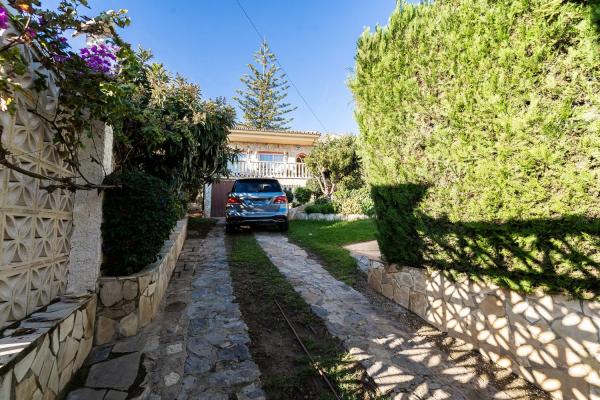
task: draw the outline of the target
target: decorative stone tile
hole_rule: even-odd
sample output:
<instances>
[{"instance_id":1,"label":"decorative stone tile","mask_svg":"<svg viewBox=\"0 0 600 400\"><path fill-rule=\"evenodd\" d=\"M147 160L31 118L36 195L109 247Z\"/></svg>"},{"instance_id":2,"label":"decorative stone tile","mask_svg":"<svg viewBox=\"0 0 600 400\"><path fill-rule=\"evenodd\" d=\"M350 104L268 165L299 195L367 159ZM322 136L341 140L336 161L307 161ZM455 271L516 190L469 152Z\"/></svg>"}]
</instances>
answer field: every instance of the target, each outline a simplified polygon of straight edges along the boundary
<instances>
[{"instance_id":1,"label":"decorative stone tile","mask_svg":"<svg viewBox=\"0 0 600 400\"><path fill-rule=\"evenodd\" d=\"M115 279L113 279L103 282L100 292L100 301L104 307L108 307L112 306L121 301L123 297L122 290L122 286L121 282Z\"/></svg>"},{"instance_id":2,"label":"decorative stone tile","mask_svg":"<svg viewBox=\"0 0 600 400\"><path fill-rule=\"evenodd\" d=\"M137 297L138 293L138 285L137 281L129 280L128 280L123 283L123 298L126 300L131 300Z\"/></svg>"},{"instance_id":3,"label":"decorative stone tile","mask_svg":"<svg viewBox=\"0 0 600 400\"><path fill-rule=\"evenodd\" d=\"M36 354L36 350L34 349L25 356L22 360L18 362L14 368L14 374L17 382L21 382L28 372L35 358Z\"/></svg>"},{"instance_id":4,"label":"decorative stone tile","mask_svg":"<svg viewBox=\"0 0 600 400\"><path fill-rule=\"evenodd\" d=\"M28 377L21 382L16 384L15 389L15 399L32 399L34 394L38 389L36 379L33 375L29 375Z\"/></svg>"},{"instance_id":5,"label":"decorative stone tile","mask_svg":"<svg viewBox=\"0 0 600 400\"><path fill-rule=\"evenodd\" d=\"M121 336L127 337L132 336L136 334L138 330L138 317L136 313L131 313L119 321L118 331Z\"/></svg>"},{"instance_id":6,"label":"decorative stone tile","mask_svg":"<svg viewBox=\"0 0 600 400\"><path fill-rule=\"evenodd\" d=\"M5 399L9 399L10 397L12 386L12 378L13 374L11 373L7 373L9 374L4 374L4 376L0 377L0 398Z\"/></svg>"},{"instance_id":7,"label":"decorative stone tile","mask_svg":"<svg viewBox=\"0 0 600 400\"><path fill-rule=\"evenodd\" d=\"M60 325L59 336L59 341L62 343L72 331L75 317L75 313L71 313Z\"/></svg>"},{"instance_id":8,"label":"decorative stone tile","mask_svg":"<svg viewBox=\"0 0 600 400\"><path fill-rule=\"evenodd\" d=\"M58 368L61 372L65 370L69 364L73 364L72 363L79 347L79 342L71 337L67 337L61 344L58 356Z\"/></svg>"},{"instance_id":9,"label":"decorative stone tile","mask_svg":"<svg viewBox=\"0 0 600 400\"><path fill-rule=\"evenodd\" d=\"M4 273L0 272L0 321L5 325L21 319L26 316L28 303L27 292L28 272Z\"/></svg>"},{"instance_id":10,"label":"decorative stone tile","mask_svg":"<svg viewBox=\"0 0 600 400\"><path fill-rule=\"evenodd\" d=\"M101 316L99 316L96 322L95 343L99 345L104 344L110 342L114 338L118 324L117 321L112 320L112 319Z\"/></svg>"},{"instance_id":11,"label":"decorative stone tile","mask_svg":"<svg viewBox=\"0 0 600 400\"><path fill-rule=\"evenodd\" d=\"M44 361L51 357L49 343L50 341L48 337L49 336L45 336L41 344L38 349L37 354L31 366L31 369L35 376L39 376L43 367Z\"/></svg>"}]
</instances>

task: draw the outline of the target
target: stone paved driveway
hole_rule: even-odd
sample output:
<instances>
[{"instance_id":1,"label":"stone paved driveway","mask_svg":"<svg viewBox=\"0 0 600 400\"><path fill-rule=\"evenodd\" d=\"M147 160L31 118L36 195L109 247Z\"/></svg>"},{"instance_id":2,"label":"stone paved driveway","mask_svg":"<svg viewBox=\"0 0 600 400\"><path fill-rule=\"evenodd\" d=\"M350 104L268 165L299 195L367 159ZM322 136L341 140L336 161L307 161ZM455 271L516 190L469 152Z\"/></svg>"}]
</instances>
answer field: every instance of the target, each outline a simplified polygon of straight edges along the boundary
<instances>
[{"instance_id":1,"label":"stone paved driveway","mask_svg":"<svg viewBox=\"0 0 600 400\"><path fill-rule=\"evenodd\" d=\"M204 240L188 239L180 256L157 318L136 336L120 340L116 343L95 348L88 359L89 370L82 372L80 379L84 386L73 390L68 396L68 400L103 400L133 398L156 400L192 399L221 400L264 400L265 395L260 385L260 373L258 367L252 360L248 348L250 340L238 306L235 302L226 254L224 239L224 226L216 226Z\"/></svg>"},{"instance_id":2,"label":"stone paved driveway","mask_svg":"<svg viewBox=\"0 0 600 400\"><path fill-rule=\"evenodd\" d=\"M507 371L495 368L484 362L478 354L469 351L458 342L446 337L411 313L403 309L394 317L375 306L362 294L334 278L316 261L310 258L304 250L288 241L287 237L276 233L256 232L255 236L271 260L287 278L317 315L324 319L330 332L342 340L347 350L359 359L382 392L391 394L393 399L454 399L534 399L547 397L531 385ZM451 349L443 343L446 339L456 345Z\"/></svg>"}]
</instances>

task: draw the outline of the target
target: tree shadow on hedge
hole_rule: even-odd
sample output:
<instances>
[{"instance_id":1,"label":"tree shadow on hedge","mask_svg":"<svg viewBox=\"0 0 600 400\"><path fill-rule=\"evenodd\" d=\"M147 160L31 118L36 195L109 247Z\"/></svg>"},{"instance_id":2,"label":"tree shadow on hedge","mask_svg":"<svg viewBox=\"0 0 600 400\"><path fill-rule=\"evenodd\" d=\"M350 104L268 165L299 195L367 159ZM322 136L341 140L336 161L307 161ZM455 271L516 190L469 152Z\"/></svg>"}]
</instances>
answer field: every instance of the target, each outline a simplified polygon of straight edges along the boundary
<instances>
[{"instance_id":1,"label":"tree shadow on hedge","mask_svg":"<svg viewBox=\"0 0 600 400\"><path fill-rule=\"evenodd\" d=\"M431 217L422 212L420 206L429 186L422 184L404 184L395 186L378 186L371 188L377 216L378 239L381 250L386 260L404 265L419 267L429 265L448 271L452 274L466 273L474 279L485 277L505 287L528 292L538 286L552 292L568 292L579 297L600 296L600 220L578 215L569 215L554 219L514 219L500 222L486 221L452 222L446 217Z\"/></svg>"}]
</instances>

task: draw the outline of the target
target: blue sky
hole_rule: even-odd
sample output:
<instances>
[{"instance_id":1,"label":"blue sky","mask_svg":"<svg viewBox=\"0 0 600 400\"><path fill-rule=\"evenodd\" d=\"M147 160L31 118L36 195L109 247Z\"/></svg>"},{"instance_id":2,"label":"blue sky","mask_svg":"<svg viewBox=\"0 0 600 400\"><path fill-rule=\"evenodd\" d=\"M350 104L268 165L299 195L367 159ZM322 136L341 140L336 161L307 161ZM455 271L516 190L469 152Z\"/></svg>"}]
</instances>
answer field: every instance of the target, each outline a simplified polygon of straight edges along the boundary
<instances>
[{"instance_id":1,"label":"blue sky","mask_svg":"<svg viewBox=\"0 0 600 400\"><path fill-rule=\"evenodd\" d=\"M353 117L352 96L345 83L353 67L356 41L365 27L386 23L395 6L395 0L239 0L268 41L289 75L322 122L324 127L314 118L292 87L289 91L288 100L299 108L293 113L292 129L315 130L340 133L357 133L358 129ZM247 71L247 66L259 45L259 39L234 0L89 0L94 10L127 8L132 19L132 25L122 32L123 37L135 46L139 44L153 51L156 61L162 62L170 71L179 73L201 86L204 97L224 97L235 106L233 98L236 89L241 88L239 77ZM43 6L52 7L56 0L42 1Z\"/></svg>"}]
</instances>

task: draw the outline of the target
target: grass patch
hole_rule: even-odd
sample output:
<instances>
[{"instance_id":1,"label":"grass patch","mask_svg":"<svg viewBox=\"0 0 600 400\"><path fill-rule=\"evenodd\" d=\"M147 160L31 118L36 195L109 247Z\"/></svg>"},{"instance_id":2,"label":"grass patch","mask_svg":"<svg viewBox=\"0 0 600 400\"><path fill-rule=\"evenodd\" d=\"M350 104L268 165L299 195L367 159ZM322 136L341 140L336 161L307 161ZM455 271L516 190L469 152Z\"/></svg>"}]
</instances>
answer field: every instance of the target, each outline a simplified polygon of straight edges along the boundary
<instances>
[{"instance_id":1,"label":"grass patch","mask_svg":"<svg viewBox=\"0 0 600 400\"><path fill-rule=\"evenodd\" d=\"M316 254L323 262L325 268L337 279L351 285L355 284L359 273L355 259L342 246L353 243L374 240L376 232L375 223L371 220L359 220L361 221L343 222L317 221L291 221L288 235L290 239L306 249Z\"/></svg>"},{"instance_id":2,"label":"grass patch","mask_svg":"<svg viewBox=\"0 0 600 400\"><path fill-rule=\"evenodd\" d=\"M343 399L376 399L374 387L368 379L364 369L347 355L340 341L330 335L321 319L314 315L309 307L286 279L272 263L251 234L241 234L228 237L229 259L234 289L244 320L248 324L251 341L250 349L254 360L259 366L262 374L263 386L269 398L290 400L301 399L335 399L324 382L312 366L274 303L274 298L278 301L315 360L325 371Z\"/></svg>"},{"instance_id":3,"label":"grass patch","mask_svg":"<svg viewBox=\"0 0 600 400\"><path fill-rule=\"evenodd\" d=\"M188 228L187 237L193 239L204 239L210 230L216 223L216 219L197 217L199 216L190 216L188 219Z\"/></svg>"}]
</instances>

